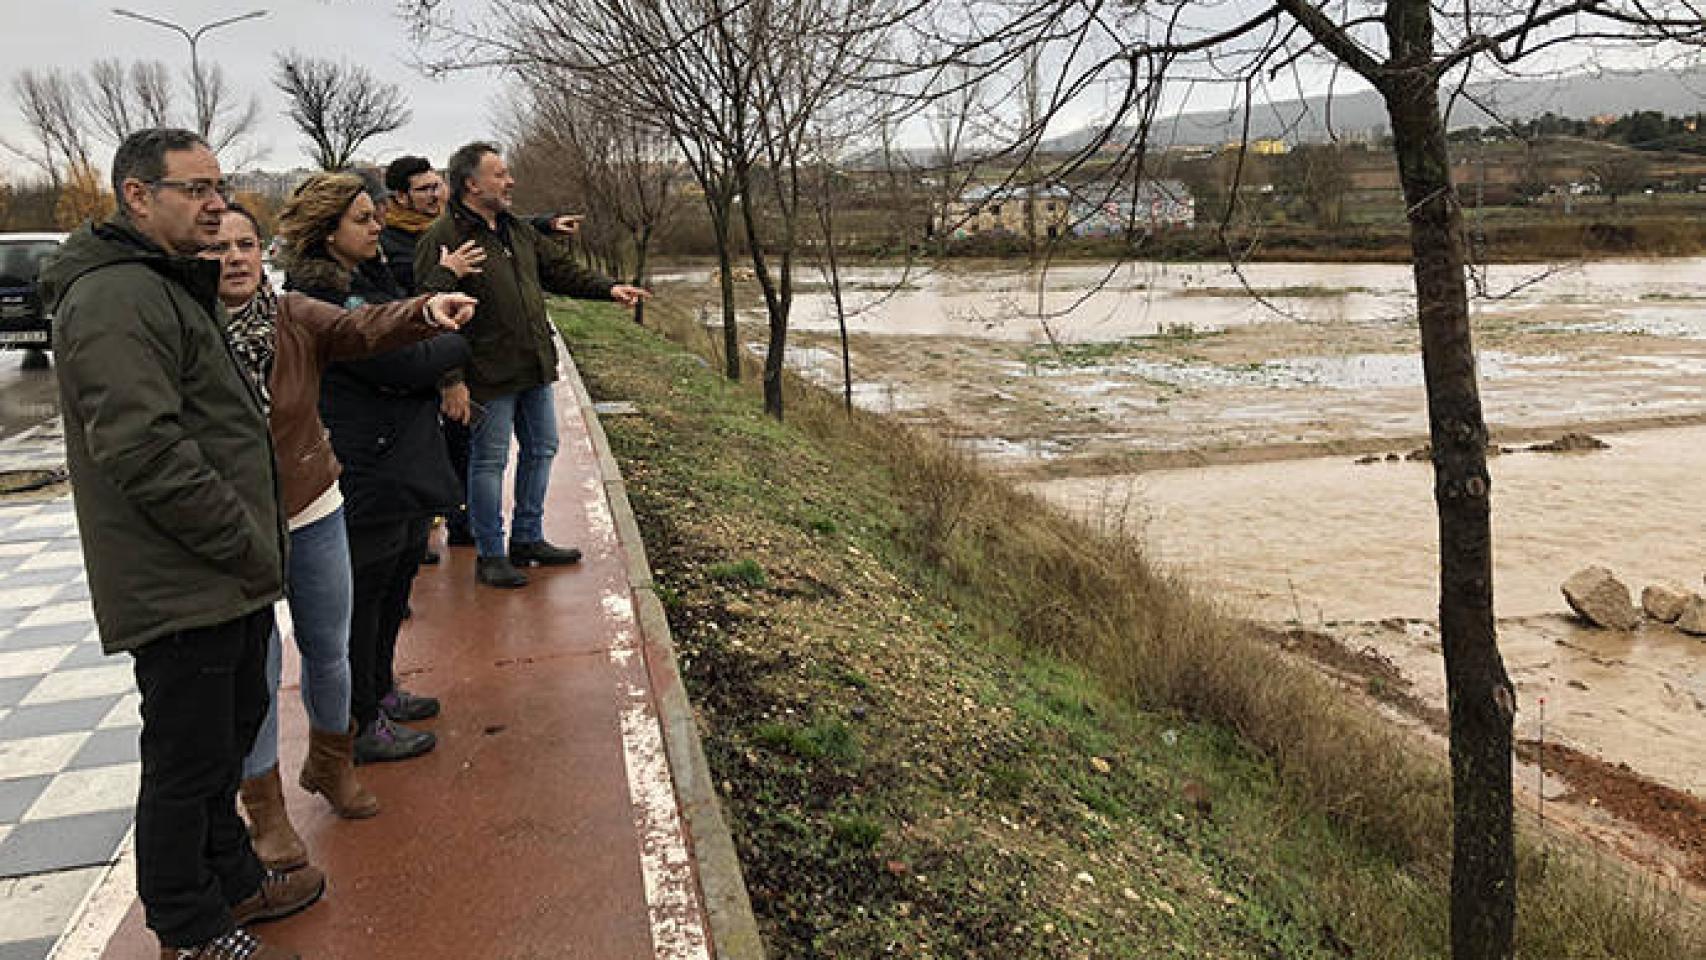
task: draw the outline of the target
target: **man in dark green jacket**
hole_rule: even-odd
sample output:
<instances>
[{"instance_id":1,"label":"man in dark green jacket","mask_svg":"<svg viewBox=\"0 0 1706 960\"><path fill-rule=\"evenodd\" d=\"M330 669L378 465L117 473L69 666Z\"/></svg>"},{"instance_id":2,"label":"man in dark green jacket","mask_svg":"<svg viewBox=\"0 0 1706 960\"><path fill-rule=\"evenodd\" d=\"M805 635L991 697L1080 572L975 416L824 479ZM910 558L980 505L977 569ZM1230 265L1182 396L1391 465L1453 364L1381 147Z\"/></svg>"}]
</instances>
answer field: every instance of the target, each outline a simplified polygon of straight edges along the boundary
<instances>
[{"instance_id":1,"label":"man in dark green jacket","mask_svg":"<svg viewBox=\"0 0 1706 960\"><path fill-rule=\"evenodd\" d=\"M516 566L575 563L581 558L578 550L554 546L543 537L543 506L557 441L552 383L557 379L558 356L545 305L545 292L633 305L649 295L641 288L618 284L581 268L565 249L544 239L533 226L510 214L514 181L495 146L477 142L458 149L446 166L452 201L444 214L421 236L416 249L415 276L421 292L461 290L480 300L474 319L461 330L473 352L464 379L480 415L473 418L468 487L469 512L478 551L477 581L497 587L521 587L528 581ZM512 433L519 442L513 522L506 553L502 509L502 480ZM472 257L462 255L469 240L475 244Z\"/></svg>"},{"instance_id":2,"label":"man in dark green jacket","mask_svg":"<svg viewBox=\"0 0 1706 960\"><path fill-rule=\"evenodd\" d=\"M234 803L243 760L269 707L265 670L273 604L282 594L286 536L266 416L225 341L218 263L193 256L218 233L225 189L217 160L202 138L187 130L151 129L128 136L113 158L112 181L120 211L102 225L87 224L74 233L42 274L44 297L52 307L67 456L96 623L106 653L130 652L142 700L141 781L134 829L137 882L148 925L160 939L163 958L244 956L264 960L297 956L262 944L240 927L298 911L319 897L325 877L312 867L290 874L269 873L256 858Z\"/></svg>"}]
</instances>

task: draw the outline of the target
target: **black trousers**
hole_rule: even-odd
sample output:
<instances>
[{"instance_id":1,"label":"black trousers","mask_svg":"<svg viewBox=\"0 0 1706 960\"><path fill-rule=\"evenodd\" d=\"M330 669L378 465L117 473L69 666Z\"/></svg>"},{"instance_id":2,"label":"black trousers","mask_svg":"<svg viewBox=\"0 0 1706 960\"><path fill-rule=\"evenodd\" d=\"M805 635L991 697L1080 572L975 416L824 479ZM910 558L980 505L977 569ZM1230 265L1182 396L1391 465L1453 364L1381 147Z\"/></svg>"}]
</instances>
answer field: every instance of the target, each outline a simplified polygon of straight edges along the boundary
<instances>
[{"instance_id":1,"label":"black trousers","mask_svg":"<svg viewBox=\"0 0 1706 960\"><path fill-rule=\"evenodd\" d=\"M379 701L395 687L394 664L396 643L430 528L429 517L407 522L399 540L401 549L379 552L353 551L358 556L353 565L353 598L349 653L352 683L351 712L359 730L366 730L377 718Z\"/></svg>"},{"instance_id":2,"label":"black trousers","mask_svg":"<svg viewBox=\"0 0 1706 960\"><path fill-rule=\"evenodd\" d=\"M470 452L471 434L469 427L444 417L441 421L449 460L458 480L461 496L457 507L446 519L450 530L471 536L471 528L467 510L467 483Z\"/></svg>"},{"instance_id":3,"label":"black trousers","mask_svg":"<svg viewBox=\"0 0 1706 960\"><path fill-rule=\"evenodd\" d=\"M228 908L256 892L265 873L235 806L243 759L252 747L270 704L265 665L274 616L270 604L259 611L214 626L192 629L157 639L132 652L143 723L140 739L141 781L135 823L135 854L138 891L148 925L166 948L194 946L222 935L234 927Z\"/></svg>"}]
</instances>

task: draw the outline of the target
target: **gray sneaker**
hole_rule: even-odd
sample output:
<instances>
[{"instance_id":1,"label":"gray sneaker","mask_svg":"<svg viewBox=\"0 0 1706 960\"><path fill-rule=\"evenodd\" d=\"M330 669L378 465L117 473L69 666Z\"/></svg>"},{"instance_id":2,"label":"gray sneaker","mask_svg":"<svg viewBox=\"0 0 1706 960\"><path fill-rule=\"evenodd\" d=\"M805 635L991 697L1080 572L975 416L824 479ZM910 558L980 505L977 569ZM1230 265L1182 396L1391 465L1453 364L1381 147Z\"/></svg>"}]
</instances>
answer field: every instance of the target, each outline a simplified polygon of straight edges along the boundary
<instances>
[{"instance_id":1,"label":"gray sneaker","mask_svg":"<svg viewBox=\"0 0 1706 960\"><path fill-rule=\"evenodd\" d=\"M395 724L381 711L372 725L359 733L354 740L354 763L358 765L367 763L397 761L412 758L431 751L436 745L436 736L431 732L415 730Z\"/></svg>"},{"instance_id":2,"label":"gray sneaker","mask_svg":"<svg viewBox=\"0 0 1706 960\"><path fill-rule=\"evenodd\" d=\"M399 723L413 722L435 717L440 713L441 705L437 698L416 695L398 686L379 700L379 708L391 721Z\"/></svg>"}]
</instances>

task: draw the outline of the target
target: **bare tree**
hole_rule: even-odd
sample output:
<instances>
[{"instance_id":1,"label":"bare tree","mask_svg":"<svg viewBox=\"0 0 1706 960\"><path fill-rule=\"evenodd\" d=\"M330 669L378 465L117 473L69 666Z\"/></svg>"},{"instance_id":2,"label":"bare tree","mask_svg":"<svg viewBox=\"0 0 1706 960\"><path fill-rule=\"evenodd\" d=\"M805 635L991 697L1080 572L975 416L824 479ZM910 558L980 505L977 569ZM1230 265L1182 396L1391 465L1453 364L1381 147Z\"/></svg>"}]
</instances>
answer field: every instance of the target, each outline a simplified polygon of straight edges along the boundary
<instances>
[{"instance_id":1,"label":"bare tree","mask_svg":"<svg viewBox=\"0 0 1706 960\"><path fill-rule=\"evenodd\" d=\"M932 25L938 52L931 64L983 62L992 70L1005 68L1020 52L1040 44L1054 46L1073 75L1056 89L1103 90L1118 83L1127 92L1106 129L1133 113L1151 116L1169 78L1233 84L1247 102L1266 80L1308 60L1352 73L1377 91L1385 103L1408 217L1434 468L1440 547L1440 620L1448 690L1453 806L1450 939L1456 960L1512 957L1517 883L1512 815L1511 754L1515 696L1498 648L1493 607L1487 429L1479 396L1471 334L1461 205L1452 180L1445 114L1472 74L1511 76L1524 62L1574 43L1626 46L1706 42L1706 20L1692 0L1467 0L1445 5L1422 0L1286 0L1240 7L1172 0L1115 9L1045 0L969 3L971 12ZM1130 161L1142 165L1150 126L1140 125Z\"/></svg>"},{"instance_id":2,"label":"bare tree","mask_svg":"<svg viewBox=\"0 0 1706 960\"><path fill-rule=\"evenodd\" d=\"M157 61L139 61L131 65L131 84L135 99L136 120L144 127L162 127L168 125L168 118L173 112L173 98L168 68L164 63Z\"/></svg>"},{"instance_id":3,"label":"bare tree","mask_svg":"<svg viewBox=\"0 0 1706 960\"><path fill-rule=\"evenodd\" d=\"M1317 225L1324 229L1335 229L1343 222L1344 201L1351 188L1349 165L1343 145L1336 143L1320 145L1304 144L1289 152L1276 166L1277 179L1284 189L1302 201Z\"/></svg>"},{"instance_id":4,"label":"bare tree","mask_svg":"<svg viewBox=\"0 0 1706 960\"><path fill-rule=\"evenodd\" d=\"M530 88L509 124L513 135L512 163L533 168L530 181L543 174L567 189L588 214L578 237L583 249L600 261L609 274L627 277L636 285L645 285L649 278L649 260L653 237L670 220L680 200L675 188L685 175L682 162L671 140L655 125L622 109L620 98L602 84L583 76L557 86ZM635 309L635 322L644 323L643 303Z\"/></svg>"},{"instance_id":5,"label":"bare tree","mask_svg":"<svg viewBox=\"0 0 1706 960\"><path fill-rule=\"evenodd\" d=\"M556 82L566 75L600 75L673 139L704 191L718 241L724 312L724 349L731 376L738 376L739 356L730 262L732 214L738 214L765 304L769 334L765 366L766 407L773 415L782 416L781 366L793 293L792 271L799 224L803 146L810 118L835 94L853 84L855 71L874 62L867 56L884 27L898 23L905 0L814 0L810 2L687 0L642 3L631 0L546 0L534 3L493 0L478 24L459 28L438 27L462 43L454 62L505 63L539 85ZM420 2L422 20L432 22L434 4Z\"/></svg>"},{"instance_id":6,"label":"bare tree","mask_svg":"<svg viewBox=\"0 0 1706 960\"><path fill-rule=\"evenodd\" d=\"M412 114L398 85L379 81L363 66L304 55L293 51L277 55L274 85L291 100L287 113L308 142L311 156L324 171L346 169L361 146L373 138L397 130L408 122Z\"/></svg>"},{"instance_id":7,"label":"bare tree","mask_svg":"<svg viewBox=\"0 0 1706 960\"><path fill-rule=\"evenodd\" d=\"M74 168L91 166L90 149L81 111L81 85L77 75L53 69L42 71L25 69L13 78L12 85L21 117L35 142L28 146L6 143L7 148L41 169L56 192L62 188Z\"/></svg>"},{"instance_id":8,"label":"bare tree","mask_svg":"<svg viewBox=\"0 0 1706 960\"><path fill-rule=\"evenodd\" d=\"M1597 182L1600 190L1614 208L1620 197L1643 190L1651 177L1651 164L1646 158L1631 150L1622 150L1588 165L1588 171Z\"/></svg>"},{"instance_id":9,"label":"bare tree","mask_svg":"<svg viewBox=\"0 0 1706 960\"><path fill-rule=\"evenodd\" d=\"M165 64L157 61L136 61L127 66L116 58L96 60L90 67L87 80L81 90L83 109L94 136L115 146L134 130L170 125L173 100L169 71Z\"/></svg>"},{"instance_id":10,"label":"bare tree","mask_svg":"<svg viewBox=\"0 0 1706 960\"><path fill-rule=\"evenodd\" d=\"M721 348L728 378L740 379L742 364L736 308L733 261L737 154L753 149L749 136L752 60L739 57L728 32L716 29L725 12L722 0L661 0L647 4L630 0L489 0L483 15L458 24L433 0L413 0L417 29L444 48L439 70L494 63L511 67L534 88L562 85L572 77L595 77L610 87L631 114L657 126L672 140L703 195L717 253L722 322Z\"/></svg>"},{"instance_id":11,"label":"bare tree","mask_svg":"<svg viewBox=\"0 0 1706 960\"><path fill-rule=\"evenodd\" d=\"M262 116L259 96L251 94L245 101L230 84L221 66L216 65L186 71L186 77L192 89L194 110L194 129L207 140L213 152L231 167L242 167L263 153L251 140Z\"/></svg>"}]
</instances>

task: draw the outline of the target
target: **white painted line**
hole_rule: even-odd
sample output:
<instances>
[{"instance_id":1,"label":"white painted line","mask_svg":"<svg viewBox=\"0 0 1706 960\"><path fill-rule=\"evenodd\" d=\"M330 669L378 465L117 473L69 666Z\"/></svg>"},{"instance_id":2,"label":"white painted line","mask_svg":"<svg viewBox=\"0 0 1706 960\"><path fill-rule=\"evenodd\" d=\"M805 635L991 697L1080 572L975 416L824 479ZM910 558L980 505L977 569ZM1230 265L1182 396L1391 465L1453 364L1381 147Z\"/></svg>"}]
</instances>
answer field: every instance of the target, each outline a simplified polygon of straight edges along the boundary
<instances>
[{"instance_id":1,"label":"white painted line","mask_svg":"<svg viewBox=\"0 0 1706 960\"><path fill-rule=\"evenodd\" d=\"M607 592L601 599L602 612L618 625L608 654L618 679L619 716L625 768L640 858L655 960L711 960L698 881L688 850L660 723L654 712L631 589L625 582L623 590ZM625 547L618 541L612 508L597 473L583 481L589 528L595 538L610 541L619 552ZM577 397L572 394L558 399L559 432L577 447L573 455L596 461L597 453ZM559 355L567 366L568 349L558 340ZM565 379L573 373L559 368Z\"/></svg>"},{"instance_id":2,"label":"white painted line","mask_svg":"<svg viewBox=\"0 0 1706 960\"><path fill-rule=\"evenodd\" d=\"M83 899L66 931L48 956L48 960L100 960L135 897L135 878L132 831L127 832L110 867Z\"/></svg>"},{"instance_id":3,"label":"white painted line","mask_svg":"<svg viewBox=\"0 0 1706 960\"><path fill-rule=\"evenodd\" d=\"M623 593L608 593L601 602L606 613L622 624L609 655L618 672L619 716L626 770L650 922L654 956L660 960L709 960L710 954L702 918L698 884L686 846L661 728L653 714L631 596Z\"/></svg>"}]
</instances>

